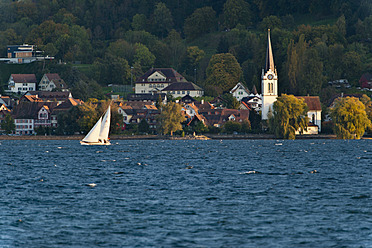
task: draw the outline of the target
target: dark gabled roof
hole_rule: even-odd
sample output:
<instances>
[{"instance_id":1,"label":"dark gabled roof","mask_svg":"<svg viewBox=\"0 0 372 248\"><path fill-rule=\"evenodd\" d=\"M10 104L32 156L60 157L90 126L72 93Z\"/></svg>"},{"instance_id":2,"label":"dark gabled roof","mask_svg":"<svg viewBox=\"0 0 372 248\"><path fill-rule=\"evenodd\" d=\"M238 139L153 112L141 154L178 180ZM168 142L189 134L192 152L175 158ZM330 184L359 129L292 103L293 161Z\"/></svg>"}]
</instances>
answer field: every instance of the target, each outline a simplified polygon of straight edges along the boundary
<instances>
[{"instance_id":1,"label":"dark gabled roof","mask_svg":"<svg viewBox=\"0 0 372 248\"><path fill-rule=\"evenodd\" d=\"M196 100L194 98L187 94L187 95L181 98L181 102L186 103L196 102Z\"/></svg>"},{"instance_id":2,"label":"dark gabled roof","mask_svg":"<svg viewBox=\"0 0 372 248\"><path fill-rule=\"evenodd\" d=\"M165 99L166 95L165 93L153 93L155 94L149 93L143 93L141 94L128 94L128 101L157 101L160 95L163 101Z\"/></svg>"},{"instance_id":3,"label":"dark gabled roof","mask_svg":"<svg viewBox=\"0 0 372 248\"><path fill-rule=\"evenodd\" d=\"M140 77L139 77L137 81L147 81L147 78L153 74L154 72L158 71L158 72L166 77L166 82L179 82L186 81L186 79L180 74L172 68L152 68L145 73L145 74Z\"/></svg>"},{"instance_id":4,"label":"dark gabled roof","mask_svg":"<svg viewBox=\"0 0 372 248\"><path fill-rule=\"evenodd\" d=\"M307 104L309 111L315 110L316 111L320 111L322 110L320 101L319 96L296 96L296 98L301 99L303 99L306 104Z\"/></svg>"},{"instance_id":5,"label":"dark gabled roof","mask_svg":"<svg viewBox=\"0 0 372 248\"><path fill-rule=\"evenodd\" d=\"M73 107L74 106L81 105L82 103L83 102L77 99L70 98L60 104L56 107L54 108L54 112L59 111L66 111Z\"/></svg>"},{"instance_id":6,"label":"dark gabled roof","mask_svg":"<svg viewBox=\"0 0 372 248\"><path fill-rule=\"evenodd\" d=\"M61 80L61 79L58 73L48 73L44 75L48 78L49 81L56 80Z\"/></svg>"},{"instance_id":7,"label":"dark gabled roof","mask_svg":"<svg viewBox=\"0 0 372 248\"><path fill-rule=\"evenodd\" d=\"M163 89L162 91L182 91L199 90L197 91L203 90L203 89L193 83L189 82L178 82L170 85Z\"/></svg>"},{"instance_id":8,"label":"dark gabled roof","mask_svg":"<svg viewBox=\"0 0 372 248\"><path fill-rule=\"evenodd\" d=\"M63 89L67 89L67 85L63 79L52 79L51 82L53 82L55 84L56 88Z\"/></svg>"},{"instance_id":9,"label":"dark gabled roof","mask_svg":"<svg viewBox=\"0 0 372 248\"><path fill-rule=\"evenodd\" d=\"M13 79L15 83L37 83L37 82L35 74L11 74L11 76Z\"/></svg>"},{"instance_id":10,"label":"dark gabled roof","mask_svg":"<svg viewBox=\"0 0 372 248\"><path fill-rule=\"evenodd\" d=\"M13 108L12 112L12 116L16 119L37 119L38 112L43 106L47 106L48 107L50 112L57 106L57 102L23 102Z\"/></svg>"},{"instance_id":11,"label":"dark gabled roof","mask_svg":"<svg viewBox=\"0 0 372 248\"><path fill-rule=\"evenodd\" d=\"M251 93L253 93L255 95L259 94L258 93L255 85L253 85L253 87L251 91Z\"/></svg>"}]
</instances>

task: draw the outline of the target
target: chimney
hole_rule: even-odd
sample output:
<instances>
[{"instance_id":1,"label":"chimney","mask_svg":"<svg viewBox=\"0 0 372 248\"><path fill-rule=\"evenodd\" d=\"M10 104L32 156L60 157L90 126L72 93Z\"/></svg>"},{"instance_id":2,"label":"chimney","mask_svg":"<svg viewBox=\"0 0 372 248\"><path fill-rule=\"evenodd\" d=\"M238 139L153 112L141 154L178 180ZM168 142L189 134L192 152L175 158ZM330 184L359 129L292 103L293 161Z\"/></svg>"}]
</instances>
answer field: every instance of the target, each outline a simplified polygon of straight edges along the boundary
<instances>
[{"instance_id":1,"label":"chimney","mask_svg":"<svg viewBox=\"0 0 372 248\"><path fill-rule=\"evenodd\" d=\"M341 98L343 98L344 94L345 93L341 92Z\"/></svg>"},{"instance_id":2,"label":"chimney","mask_svg":"<svg viewBox=\"0 0 372 248\"><path fill-rule=\"evenodd\" d=\"M204 104L204 99L202 99L201 102L201 104Z\"/></svg>"}]
</instances>

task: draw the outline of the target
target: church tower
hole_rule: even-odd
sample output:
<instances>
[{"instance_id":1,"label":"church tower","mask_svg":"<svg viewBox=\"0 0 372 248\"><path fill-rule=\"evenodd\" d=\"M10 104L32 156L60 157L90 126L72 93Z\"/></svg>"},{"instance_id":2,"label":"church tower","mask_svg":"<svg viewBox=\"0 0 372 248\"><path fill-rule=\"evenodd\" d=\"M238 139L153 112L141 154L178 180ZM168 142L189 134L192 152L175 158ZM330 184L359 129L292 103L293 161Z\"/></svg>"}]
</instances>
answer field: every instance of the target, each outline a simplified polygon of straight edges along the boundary
<instances>
[{"instance_id":1,"label":"church tower","mask_svg":"<svg viewBox=\"0 0 372 248\"><path fill-rule=\"evenodd\" d=\"M278 77L276 69L274 65L274 61L270 37L270 28L268 31L268 41L266 55L266 60L265 67L262 71L261 80L262 102L262 120L268 120L268 115L269 109L273 110L273 104L278 96Z\"/></svg>"}]
</instances>

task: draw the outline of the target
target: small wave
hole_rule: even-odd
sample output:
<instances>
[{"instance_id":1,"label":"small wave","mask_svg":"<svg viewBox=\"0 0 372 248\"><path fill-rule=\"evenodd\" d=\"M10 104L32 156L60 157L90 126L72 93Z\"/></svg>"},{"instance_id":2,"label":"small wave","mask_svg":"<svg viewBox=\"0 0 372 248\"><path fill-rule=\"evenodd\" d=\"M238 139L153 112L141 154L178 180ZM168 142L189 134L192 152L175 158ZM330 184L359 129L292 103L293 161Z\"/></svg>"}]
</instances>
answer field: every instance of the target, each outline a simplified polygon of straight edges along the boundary
<instances>
[{"instance_id":1,"label":"small wave","mask_svg":"<svg viewBox=\"0 0 372 248\"><path fill-rule=\"evenodd\" d=\"M252 171L248 171L239 173L240 174L256 174L260 173L260 172L253 170Z\"/></svg>"}]
</instances>

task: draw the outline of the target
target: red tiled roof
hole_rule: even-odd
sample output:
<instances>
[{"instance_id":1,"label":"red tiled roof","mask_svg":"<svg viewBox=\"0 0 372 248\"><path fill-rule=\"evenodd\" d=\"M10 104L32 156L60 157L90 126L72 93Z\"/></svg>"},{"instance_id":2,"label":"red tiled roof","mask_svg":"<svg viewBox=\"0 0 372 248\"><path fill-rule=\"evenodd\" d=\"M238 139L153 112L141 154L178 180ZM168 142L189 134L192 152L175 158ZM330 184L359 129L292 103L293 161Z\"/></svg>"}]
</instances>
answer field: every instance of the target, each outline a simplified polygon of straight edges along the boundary
<instances>
[{"instance_id":1,"label":"red tiled roof","mask_svg":"<svg viewBox=\"0 0 372 248\"><path fill-rule=\"evenodd\" d=\"M296 98L301 99L303 99L306 104L307 104L309 111L315 110L316 111L320 111L322 110L320 101L319 96L296 96Z\"/></svg>"},{"instance_id":2,"label":"red tiled roof","mask_svg":"<svg viewBox=\"0 0 372 248\"><path fill-rule=\"evenodd\" d=\"M37 82L35 74L11 74L11 76L13 79L15 83L37 83Z\"/></svg>"},{"instance_id":3,"label":"red tiled roof","mask_svg":"<svg viewBox=\"0 0 372 248\"><path fill-rule=\"evenodd\" d=\"M46 77L50 80L48 81L55 80L61 80L61 79L58 73L48 73L44 75L46 75Z\"/></svg>"}]
</instances>

